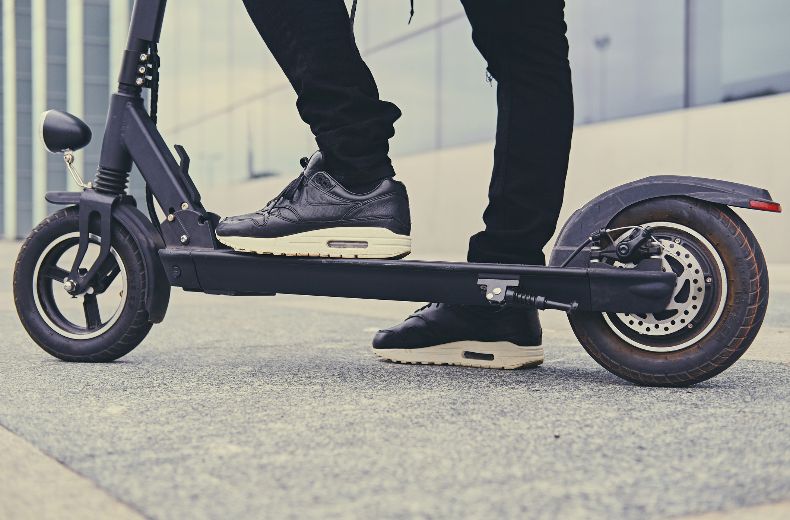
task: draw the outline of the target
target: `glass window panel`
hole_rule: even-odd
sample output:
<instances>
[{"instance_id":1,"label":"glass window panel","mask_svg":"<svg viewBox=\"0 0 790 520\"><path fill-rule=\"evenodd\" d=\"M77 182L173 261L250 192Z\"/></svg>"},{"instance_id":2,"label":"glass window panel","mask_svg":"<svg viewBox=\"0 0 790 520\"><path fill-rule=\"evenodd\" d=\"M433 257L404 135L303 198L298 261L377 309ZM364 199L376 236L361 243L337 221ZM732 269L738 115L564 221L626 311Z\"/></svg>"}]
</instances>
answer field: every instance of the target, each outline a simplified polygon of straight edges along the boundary
<instances>
[{"instance_id":1,"label":"glass window panel","mask_svg":"<svg viewBox=\"0 0 790 520\"><path fill-rule=\"evenodd\" d=\"M84 21L86 34L93 34L105 32L109 26L109 4L105 1L103 2L94 2L88 3L86 2L84 10Z\"/></svg>"},{"instance_id":2,"label":"glass window panel","mask_svg":"<svg viewBox=\"0 0 790 520\"><path fill-rule=\"evenodd\" d=\"M67 1L61 0L47 0L46 4L47 14L48 18L53 19L65 20L67 16Z\"/></svg>"},{"instance_id":3,"label":"glass window panel","mask_svg":"<svg viewBox=\"0 0 790 520\"><path fill-rule=\"evenodd\" d=\"M64 25L52 20L48 13L49 20L47 31L47 55L50 60L54 58L65 58L67 51L66 41L67 41L66 29Z\"/></svg>"},{"instance_id":4,"label":"glass window panel","mask_svg":"<svg viewBox=\"0 0 790 520\"><path fill-rule=\"evenodd\" d=\"M32 207L32 183L28 182L22 182L17 185L18 209L28 209ZM29 173L26 172L25 179L29 178ZM28 149L27 151L29 154L31 150Z\"/></svg>"},{"instance_id":5,"label":"glass window panel","mask_svg":"<svg viewBox=\"0 0 790 520\"><path fill-rule=\"evenodd\" d=\"M440 147L455 146L494 139L496 119L496 88L486 80L486 63L472 42L470 25L465 17L441 27L440 94Z\"/></svg>"},{"instance_id":6,"label":"glass window panel","mask_svg":"<svg viewBox=\"0 0 790 520\"><path fill-rule=\"evenodd\" d=\"M693 105L701 105L790 91L790 66L786 58L790 50L790 31L786 30L790 22L790 4L783 0L758 0L747 2L728 0L694 0L690 5L691 34L690 55L690 100Z\"/></svg>"},{"instance_id":7,"label":"glass window panel","mask_svg":"<svg viewBox=\"0 0 790 520\"><path fill-rule=\"evenodd\" d=\"M232 9L232 18L228 22L231 26L232 32L231 37L223 42L218 42L221 46L230 45L228 55L230 59L227 65L234 76L239 79L233 83L234 92L239 96L244 97L254 95L272 87L287 82L285 77L255 28L241 2L237 2Z\"/></svg>"},{"instance_id":8,"label":"glass window panel","mask_svg":"<svg viewBox=\"0 0 790 520\"><path fill-rule=\"evenodd\" d=\"M444 19L448 17L453 16L464 13L463 6L461 0L438 0L439 18Z\"/></svg>"},{"instance_id":9,"label":"glass window panel","mask_svg":"<svg viewBox=\"0 0 790 520\"><path fill-rule=\"evenodd\" d=\"M63 160L60 156L47 154L47 170L48 174L47 179L47 191L59 191L67 189L67 174L64 168Z\"/></svg>"},{"instance_id":10,"label":"glass window panel","mask_svg":"<svg viewBox=\"0 0 790 520\"><path fill-rule=\"evenodd\" d=\"M300 170L299 161L301 157L310 155L317 147L313 136L308 127L301 119L296 108L296 94L289 88L284 88L249 107L250 149L253 173L282 175L288 178L294 177Z\"/></svg>"},{"instance_id":11,"label":"glass window panel","mask_svg":"<svg viewBox=\"0 0 790 520\"><path fill-rule=\"evenodd\" d=\"M108 72L109 66L109 50L106 41L102 45L92 44L86 44L84 54L85 59L84 68L86 75L95 75L102 76Z\"/></svg>"},{"instance_id":12,"label":"glass window panel","mask_svg":"<svg viewBox=\"0 0 790 520\"><path fill-rule=\"evenodd\" d=\"M17 68L17 100L17 107L24 107L24 110L29 112L31 110L32 102L32 84L30 80L30 68L22 69Z\"/></svg>"},{"instance_id":13,"label":"glass window panel","mask_svg":"<svg viewBox=\"0 0 790 520\"><path fill-rule=\"evenodd\" d=\"M31 47L29 37L29 30L26 36L23 37L19 35L19 28L17 28L17 51L16 55L18 75L29 78L31 73L32 61ZM30 24L30 19L27 17L27 23Z\"/></svg>"},{"instance_id":14,"label":"glass window panel","mask_svg":"<svg viewBox=\"0 0 790 520\"><path fill-rule=\"evenodd\" d=\"M17 152L17 177L26 179L30 177L30 171L32 167L32 160L30 152L31 149L29 139L24 139L20 137L16 140L18 141ZM20 126L20 131L25 129L24 126Z\"/></svg>"},{"instance_id":15,"label":"glass window panel","mask_svg":"<svg viewBox=\"0 0 790 520\"><path fill-rule=\"evenodd\" d=\"M51 92L61 92L65 93L65 88L67 80L67 68L65 63L50 63L48 66L48 81Z\"/></svg>"},{"instance_id":16,"label":"glass window panel","mask_svg":"<svg viewBox=\"0 0 790 520\"><path fill-rule=\"evenodd\" d=\"M728 0L724 0L722 4L721 63L721 80L723 87L724 100L786 91L790 90L790 63L787 58L790 53L790 4L785 0L759 0L747 2Z\"/></svg>"},{"instance_id":17,"label":"glass window panel","mask_svg":"<svg viewBox=\"0 0 790 520\"><path fill-rule=\"evenodd\" d=\"M29 105L24 106L19 106L17 124L17 136L16 140L18 143L29 142L32 134L33 124Z\"/></svg>"},{"instance_id":18,"label":"glass window panel","mask_svg":"<svg viewBox=\"0 0 790 520\"><path fill-rule=\"evenodd\" d=\"M392 156L412 154L437 147L437 99L436 95L437 69L437 35L431 31L416 36L368 56L367 61L376 79L382 98L398 105L404 114L395 124L395 136L391 143Z\"/></svg>"},{"instance_id":19,"label":"glass window panel","mask_svg":"<svg viewBox=\"0 0 790 520\"><path fill-rule=\"evenodd\" d=\"M635 2L631 0L599 0L595 2L567 2L566 17L569 26L570 56L574 80L577 123L586 123L673 109L682 107L684 98L684 35L685 19L684 2L677 0L657 2Z\"/></svg>"},{"instance_id":20,"label":"glass window panel","mask_svg":"<svg viewBox=\"0 0 790 520\"><path fill-rule=\"evenodd\" d=\"M86 113L96 117L97 115L106 116L106 112L109 96L107 83L105 82L89 83L85 85L85 109Z\"/></svg>"},{"instance_id":21,"label":"glass window panel","mask_svg":"<svg viewBox=\"0 0 790 520\"><path fill-rule=\"evenodd\" d=\"M369 49L378 47L387 42L424 29L433 24L438 20L440 4L444 4L446 0L415 0L415 16L409 24L409 0L359 0L357 20L355 27L355 33L358 44L364 53ZM352 0L346 0L349 7Z\"/></svg>"}]
</instances>

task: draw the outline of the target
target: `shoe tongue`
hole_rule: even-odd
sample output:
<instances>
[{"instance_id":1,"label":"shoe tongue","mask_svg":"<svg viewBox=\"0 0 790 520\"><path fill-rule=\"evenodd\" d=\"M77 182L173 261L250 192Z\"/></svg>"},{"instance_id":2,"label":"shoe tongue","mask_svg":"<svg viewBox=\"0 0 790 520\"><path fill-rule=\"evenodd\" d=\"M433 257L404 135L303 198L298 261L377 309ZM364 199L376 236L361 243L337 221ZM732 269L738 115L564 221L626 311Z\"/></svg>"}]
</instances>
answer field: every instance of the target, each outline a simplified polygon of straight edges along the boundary
<instances>
[{"instance_id":1,"label":"shoe tongue","mask_svg":"<svg viewBox=\"0 0 790 520\"><path fill-rule=\"evenodd\" d=\"M304 170L303 174L308 177L320 171L325 171L325 163L322 152L319 150L314 153L310 158L307 165Z\"/></svg>"}]
</instances>

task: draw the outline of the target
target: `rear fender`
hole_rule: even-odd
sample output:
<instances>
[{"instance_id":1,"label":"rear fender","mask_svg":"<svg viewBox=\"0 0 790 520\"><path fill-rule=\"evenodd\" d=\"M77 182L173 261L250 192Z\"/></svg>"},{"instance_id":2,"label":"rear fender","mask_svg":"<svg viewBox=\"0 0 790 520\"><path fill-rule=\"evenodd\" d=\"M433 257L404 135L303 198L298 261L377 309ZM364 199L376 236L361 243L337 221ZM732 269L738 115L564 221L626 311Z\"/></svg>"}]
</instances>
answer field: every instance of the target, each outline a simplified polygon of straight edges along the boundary
<instances>
[{"instance_id":1,"label":"rear fender","mask_svg":"<svg viewBox=\"0 0 790 520\"><path fill-rule=\"evenodd\" d=\"M679 196L696 199L720 205L754 209L756 203L774 203L768 191L764 189L726 181L693 177L666 175L648 177L616 187L600 195L575 212L564 225L552 251L549 266L560 266L570 257L580 244L584 243L592 233L608 226L615 217L627 208L643 201L657 198ZM570 262L569 267L587 267L589 260L589 251L582 251Z\"/></svg>"}]
</instances>

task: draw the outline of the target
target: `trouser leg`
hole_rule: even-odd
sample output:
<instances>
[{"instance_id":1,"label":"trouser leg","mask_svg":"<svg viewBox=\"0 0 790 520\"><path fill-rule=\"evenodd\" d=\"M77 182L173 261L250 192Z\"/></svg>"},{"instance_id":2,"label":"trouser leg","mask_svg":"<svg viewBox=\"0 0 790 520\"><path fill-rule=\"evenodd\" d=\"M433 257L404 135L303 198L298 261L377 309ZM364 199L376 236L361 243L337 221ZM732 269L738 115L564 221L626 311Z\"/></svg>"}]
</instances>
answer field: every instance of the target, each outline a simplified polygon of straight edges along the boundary
<instances>
[{"instance_id":1,"label":"trouser leg","mask_svg":"<svg viewBox=\"0 0 790 520\"><path fill-rule=\"evenodd\" d=\"M493 172L489 190L489 203L484 214L485 230L471 237L468 255L470 261L482 262L544 264L545 258L542 250L554 232L562 203L570 149L573 123L573 101L563 0L462 0L473 29L473 40L488 63L489 72L497 81L498 116Z\"/></svg>"},{"instance_id":2,"label":"trouser leg","mask_svg":"<svg viewBox=\"0 0 790 520\"><path fill-rule=\"evenodd\" d=\"M302 118L310 127L320 148L326 157L331 173L345 184L363 184L394 175L389 156L389 140L394 134L393 124L402 114L394 104L381 100L374 78L361 56L353 38L347 11L343 0L243 0L256 27L298 95L297 107Z\"/></svg>"}]
</instances>

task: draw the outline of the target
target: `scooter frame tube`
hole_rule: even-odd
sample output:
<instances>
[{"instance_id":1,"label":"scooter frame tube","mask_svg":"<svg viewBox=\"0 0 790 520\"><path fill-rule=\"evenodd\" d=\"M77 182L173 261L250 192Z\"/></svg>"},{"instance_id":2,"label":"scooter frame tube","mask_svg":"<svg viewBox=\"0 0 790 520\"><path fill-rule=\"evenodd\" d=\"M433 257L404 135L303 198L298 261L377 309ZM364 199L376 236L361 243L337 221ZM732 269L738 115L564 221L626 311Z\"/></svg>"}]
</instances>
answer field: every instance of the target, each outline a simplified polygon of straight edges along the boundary
<instances>
[{"instance_id":1,"label":"scooter frame tube","mask_svg":"<svg viewBox=\"0 0 790 520\"><path fill-rule=\"evenodd\" d=\"M594 268L562 268L509 264L489 264L393 260L331 259L279 257L242 254L227 250L211 250L168 248L159 252L171 284L188 290L217 294L244 295L272 295L277 293L423 302L428 301L475 305L507 302L513 291L571 305L578 309L614 312L657 312L666 308L675 287L676 276L672 273L612 268L604 265ZM491 298L499 287L498 297Z\"/></svg>"}]
</instances>

